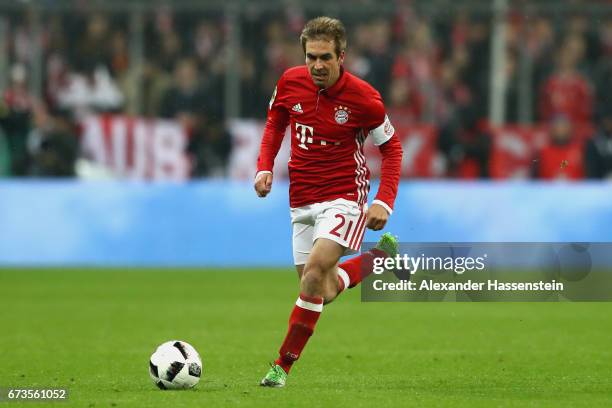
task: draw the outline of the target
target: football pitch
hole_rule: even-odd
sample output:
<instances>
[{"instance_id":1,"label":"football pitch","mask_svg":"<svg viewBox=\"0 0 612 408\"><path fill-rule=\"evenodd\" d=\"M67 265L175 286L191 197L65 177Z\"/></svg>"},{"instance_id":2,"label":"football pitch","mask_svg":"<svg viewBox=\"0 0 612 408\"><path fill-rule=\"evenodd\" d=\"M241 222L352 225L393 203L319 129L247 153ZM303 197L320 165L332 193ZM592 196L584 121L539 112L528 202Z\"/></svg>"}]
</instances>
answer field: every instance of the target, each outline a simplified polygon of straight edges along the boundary
<instances>
[{"instance_id":1,"label":"football pitch","mask_svg":"<svg viewBox=\"0 0 612 408\"><path fill-rule=\"evenodd\" d=\"M102 269L0 269L0 349L2 356L0 388L69 388L67 403L0 402L0 406L121 407L404 407L478 407L612 407L612 303L361 303L359 288L345 293L333 304L326 306L313 337L291 373L285 389L270 389L257 386L285 335L289 313L298 293L297 280L293 269L278 270ZM159 343L176 338L193 344L201 354L204 366L202 380L194 390L161 392L148 377L148 359Z\"/></svg>"}]
</instances>

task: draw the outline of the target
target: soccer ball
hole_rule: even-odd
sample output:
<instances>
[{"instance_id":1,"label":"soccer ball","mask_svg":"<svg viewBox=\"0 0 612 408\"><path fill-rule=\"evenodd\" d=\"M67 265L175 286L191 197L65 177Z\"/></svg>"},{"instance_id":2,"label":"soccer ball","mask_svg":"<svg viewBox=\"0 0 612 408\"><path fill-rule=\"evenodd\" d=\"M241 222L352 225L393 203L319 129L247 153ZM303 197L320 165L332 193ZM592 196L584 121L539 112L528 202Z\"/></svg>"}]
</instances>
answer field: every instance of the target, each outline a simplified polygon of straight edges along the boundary
<instances>
[{"instance_id":1,"label":"soccer ball","mask_svg":"<svg viewBox=\"0 0 612 408\"><path fill-rule=\"evenodd\" d=\"M193 346L183 341L173 340L161 344L152 355L149 362L149 373L154 383L161 389L185 389L194 387L199 381L202 373L202 364L200 356Z\"/></svg>"}]
</instances>

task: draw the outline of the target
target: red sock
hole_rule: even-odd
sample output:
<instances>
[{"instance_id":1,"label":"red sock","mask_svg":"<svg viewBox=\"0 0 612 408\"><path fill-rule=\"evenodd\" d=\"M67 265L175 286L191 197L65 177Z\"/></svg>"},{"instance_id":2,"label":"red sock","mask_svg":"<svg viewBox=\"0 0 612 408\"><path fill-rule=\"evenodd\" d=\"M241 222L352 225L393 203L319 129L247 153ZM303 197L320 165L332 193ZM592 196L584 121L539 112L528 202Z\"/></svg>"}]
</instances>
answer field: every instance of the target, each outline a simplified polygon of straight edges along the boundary
<instances>
[{"instance_id":1,"label":"red sock","mask_svg":"<svg viewBox=\"0 0 612 408\"><path fill-rule=\"evenodd\" d=\"M299 357L309 338L313 332L317 321L323 308L323 297L311 297L301 294L297 300L289 319L289 329L284 341L279 351L279 358L274 362L283 368L286 373L288 373L292 365Z\"/></svg>"},{"instance_id":2,"label":"red sock","mask_svg":"<svg viewBox=\"0 0 612 408\"><path fill-rule=\"evenodd\" d=\"M360 255L350 259L338 265L339 293L347 287L352 288L358 284L373 271L373 259L376 257L382 257L386 258L388 256L384 251L374 248Z\"/></svg>"}]
</instances>

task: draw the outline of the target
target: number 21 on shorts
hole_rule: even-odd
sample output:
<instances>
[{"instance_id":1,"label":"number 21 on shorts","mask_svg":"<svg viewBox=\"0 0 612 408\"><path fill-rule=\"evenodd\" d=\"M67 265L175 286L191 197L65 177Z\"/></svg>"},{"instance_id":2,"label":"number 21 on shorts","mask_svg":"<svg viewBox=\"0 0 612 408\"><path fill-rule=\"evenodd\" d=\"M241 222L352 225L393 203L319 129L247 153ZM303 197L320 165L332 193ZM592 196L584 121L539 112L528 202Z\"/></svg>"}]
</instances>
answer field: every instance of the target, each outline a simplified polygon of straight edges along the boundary
<instances>
[{"instance_id":1,"label":"number 21 on shorts","mask_svg":"<svg viewBox=\"0 0 612 408\"><path fill-rule=\"evenodd\" d=\"M339 222L329 233L340 238L344 241L346 241L347 240L352 229L354 223L353 220L350 220L346 229L344 236L341 237L341 235L340 231L342 228L346 223L346 217L342 214L335 214L335 218L339 220Z\"/></svg>"}]
</instances>

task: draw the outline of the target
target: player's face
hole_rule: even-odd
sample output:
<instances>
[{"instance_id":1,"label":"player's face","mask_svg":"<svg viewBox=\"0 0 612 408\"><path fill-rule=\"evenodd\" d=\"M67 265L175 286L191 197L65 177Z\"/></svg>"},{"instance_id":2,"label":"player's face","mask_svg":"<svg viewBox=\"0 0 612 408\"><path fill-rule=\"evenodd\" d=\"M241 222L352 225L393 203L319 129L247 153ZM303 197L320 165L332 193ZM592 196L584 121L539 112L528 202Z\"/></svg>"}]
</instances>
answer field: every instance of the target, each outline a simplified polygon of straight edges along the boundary
<instances>
[{"instance_id":1,"label":"player's face","mask_svg":"<svg viewBox=\"0 0 612 408\"><path fill-rule=\"evenodd\" d=\"M340 55L336 55L334 41L322 40L310 40L305 43L306 63L314 83L321 88L329 88L338 80L340 73L340 68L343 62L344 56L344 51Z\"/></svg>"}]
</instances>

